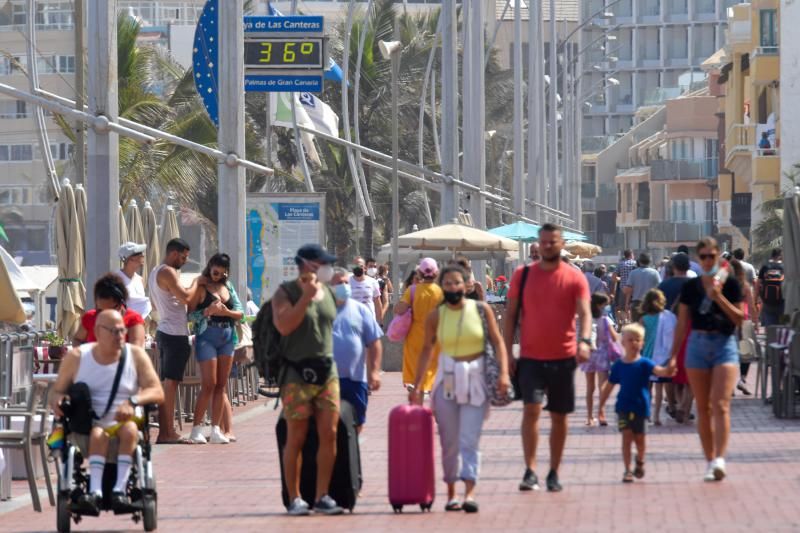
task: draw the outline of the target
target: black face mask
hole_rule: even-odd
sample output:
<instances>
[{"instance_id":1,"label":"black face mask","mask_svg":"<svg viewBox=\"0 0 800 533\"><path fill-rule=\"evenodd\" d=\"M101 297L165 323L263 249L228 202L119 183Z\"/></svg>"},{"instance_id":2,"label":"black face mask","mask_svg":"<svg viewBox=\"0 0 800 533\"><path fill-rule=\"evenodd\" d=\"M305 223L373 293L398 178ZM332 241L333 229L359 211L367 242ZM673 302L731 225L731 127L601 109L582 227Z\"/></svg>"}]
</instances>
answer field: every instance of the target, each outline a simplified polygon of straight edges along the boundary
<instances>
[{"instance_id":1,"label":"black face mask","mask_svg":"<svg viewBox=\"0 0 800 533\"><path fill-rule=\"evenodd\" d=\"M443 291L444 298L447 303L454 305L460 303L464 297L465 294L463 290L459 290L461 291L456 291L452 292L448 291Z\"/></svg>"},{"instance_id":2,"label":"black face mask","mask_svg":"<svg viewBox=\"0 0 800 533\"><path fill-rule=\"evenodd\" d=\"M357 266L353 268L352 273L353 271L354 276L359 277L363 276L364 272L364 271L363 267L359 266Z\"/></svg>"}]
</instances>

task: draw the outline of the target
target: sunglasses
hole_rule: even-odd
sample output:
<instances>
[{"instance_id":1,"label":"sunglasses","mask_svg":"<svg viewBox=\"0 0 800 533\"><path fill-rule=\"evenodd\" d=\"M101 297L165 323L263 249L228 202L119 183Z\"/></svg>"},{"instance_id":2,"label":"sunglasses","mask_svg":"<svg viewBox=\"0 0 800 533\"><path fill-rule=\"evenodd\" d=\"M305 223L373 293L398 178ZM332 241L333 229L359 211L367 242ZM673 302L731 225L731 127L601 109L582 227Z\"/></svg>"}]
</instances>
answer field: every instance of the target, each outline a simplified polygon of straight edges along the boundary
<instances>
[{"instance_id":1,"label":"sunglasses","mask_svg":"<svg viewBox=\"0 0 800 533\"><path fill-rule=\"evenodd\" d=\"M714 259L715 259L719 256L716 254L698 254L699 259L701 260Z\"/></svg>"},{"instance_id":2,"label":"sunglasses","mask_svg":"<svg viewBox=\"0 0 800 533\"><path fill-rule=\"evenodd\" d=\"M126 327L122 327L114 328L101 325L100 327L108 331L113 335L115 336L126 335L128 331Z\"/></svg>"}]
</instances>

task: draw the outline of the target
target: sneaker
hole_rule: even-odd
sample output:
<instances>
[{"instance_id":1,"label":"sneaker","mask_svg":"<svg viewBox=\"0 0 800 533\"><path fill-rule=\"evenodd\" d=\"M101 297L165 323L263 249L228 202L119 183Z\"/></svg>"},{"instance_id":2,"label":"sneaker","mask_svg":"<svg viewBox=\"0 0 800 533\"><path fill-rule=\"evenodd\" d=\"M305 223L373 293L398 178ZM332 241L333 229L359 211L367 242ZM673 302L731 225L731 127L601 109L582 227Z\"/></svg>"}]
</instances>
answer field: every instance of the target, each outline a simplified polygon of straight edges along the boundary
<instances>
[{"instance_id":1,"label":"sneaker","mask_svg":"<svg viewBox=\"0 0 800 533\"><path fill-rule=\"evenodd\" d=\"M286 512L291 516L304 516L309 515L310 511L308 503L298 496L291 503Z\"/></svg>"},{"instance_id":2,"label":"sneaker","mask_svg":"<svg viewBox=\"0 0 800 533\"><path fill-rule=\"evenodd\" d=\"M538 478L536 474L530 469L526 469L525 473L522 480L519 485L519 490L522 491L540 490L538 482Z\"/></svg>"},{"instance_id":3,"label":"sneaker","mask_svg":"<svg viewBox=\"0 0 800 533\"><path fill-rule=\"evenodd\" d=\"M706 482L711 482L716 481L716 478L714 472L714 461L710 461L708 465L707 469L704 475L703 480Z\"/></svg>"},{"instance_id":4,"label":"sneaker","mask_svg":"<svg viewBox=\"0 0 800 533\"><path fill-rule=\"evenodd\" d=\"M744 395L748 396L752 395L751 390L750 392L746 385L745 381L740 381L737 385L737 389L743 393Z\"/></svg>"},{"instance_id":5,"label":"sneaker","mask_svg":"<svg viewBox=\"0 0 800 533\"><path fill-rule=\"evenodd\" d=\"M325 514L326 515L338 515L343 513L343 508L337 505L337 503L330 496L326 494L319 499L315 504L313 509L315 513Z\"/></svg>"},{"instance_id":6,"label":"sneaker","mask_svg":"<svg viewBox=\"0 0 800 533\"><path fill-rule=\"evenodd\" d=\"M99 516L100 512L100 507L102 500L102 494L88 493L80 496L74 507L78 514L82 515Z\"/></svg>"},{"instance_id":7,"label":"sneaker","mask_svg":"<svg viewBox=\"0 0 800 533\"><path fill-rule=\"evenodd\" d=\"M210 436L209 442L213 444L227 444L231 441L222 433L221 429L217 426L212 426L212 430Z\"/></svg>"},{"instance_id":8,"label":"sneaker","mask_svg":"<svg viewBox=\"0 0 800 533\"><path fill-rule=\"evenodd\" d=\"M715 481L721 481L726 476L725 461L723 457L718 457L711 462L712 470Z\"/></svg>"},{"instance_id":9,"label":"sneaker","mask_svg":"<svg viewBox=\"0 0 800 533\"><path fill-rule=\"evenodd\" d=\"M140 508L132 504L126 493L114 491L111 496L111 508L114 512L116 514L130 513Z\"/></svg>"},{"instance_id":10,"label":"sneaker","mask_svg":"<svg viewBox=\"0 0 800 533\"><path fill-rule=\"evenodd\" d=\"M559 481L556 471L550 470L547 477L546 482L548 492L558 492L562 490L562 486Z\"/></svg>"},{"instance_id":11,"label":"sneaker","mask_svg":"<svg viewBox=\"0 0 800 533\"><path fill-rule=\"evenodd\" d=\"M189 439L192 443L199 444L206 444L208 439L202 434L203 428L200 426L193 426Z\"/></svg>"}]
</instances>

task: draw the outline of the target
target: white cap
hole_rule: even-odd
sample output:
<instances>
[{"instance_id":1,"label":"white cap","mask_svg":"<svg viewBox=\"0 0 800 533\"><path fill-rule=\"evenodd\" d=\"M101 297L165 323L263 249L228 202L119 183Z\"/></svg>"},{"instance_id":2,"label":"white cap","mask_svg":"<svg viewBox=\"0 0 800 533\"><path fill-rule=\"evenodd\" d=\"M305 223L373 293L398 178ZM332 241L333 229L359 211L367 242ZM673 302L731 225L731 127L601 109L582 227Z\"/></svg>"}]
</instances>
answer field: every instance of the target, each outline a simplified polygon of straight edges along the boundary
<instances>
[{"instance_id":1,"label":"white cap","mask_svg":"<svg viewBox=\"0 0 800 533\"><path fill-rule=\"evenodd\" d=\"M146 244L139 244L132 242L127 242L119 246L118 253L120 260L124 261L134 255L139 254L143 254L146 249Z\"/></svg>"}]
</instances>

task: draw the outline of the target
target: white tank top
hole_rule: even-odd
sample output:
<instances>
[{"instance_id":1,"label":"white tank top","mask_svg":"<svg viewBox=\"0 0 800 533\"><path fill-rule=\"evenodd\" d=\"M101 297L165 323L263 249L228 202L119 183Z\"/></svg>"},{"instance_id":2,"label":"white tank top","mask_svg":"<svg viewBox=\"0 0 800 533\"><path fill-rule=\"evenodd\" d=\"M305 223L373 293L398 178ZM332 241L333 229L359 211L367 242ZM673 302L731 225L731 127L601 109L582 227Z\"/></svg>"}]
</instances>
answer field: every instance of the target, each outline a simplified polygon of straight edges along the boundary
<instances>
[{"instance_id":1,"label":"white tank top","mask_svg":"<svg viewBox=\"0 0 800 533\"><path fill-rule=\"evenodd\" d=\"M157 274L168 265L162 264L152 270L149 276L148 283L151 298L159 316L159 320L157 330L169 335L182 336L188 336L187 306L181 302L171 293L160 288L157 281Z\"/></svg>"},{"instance_id":2,"label":"white tank top","mask_svg":"<svg viewBox=\"0 0 800 533\"><path fill-rule=\"evenodd\" d=\"M93 352L96 343L88 343L80 346L80 352L81 358L75 382L82 382L86 383L91 393L92 407L97 415L101 416L106 409L119 362L105 365L98 363L95 358ZM121 403L137 393L139 388L138 377L130 345L126 344L127 352L125 363L115 397L109 410L97 423L103 428L113 426L116 422L114 418L117 410Z\"/></svg>"}]
</instances>

